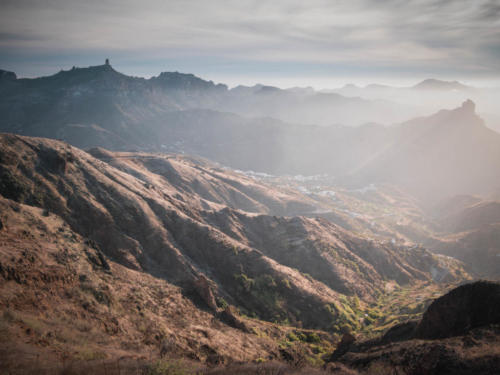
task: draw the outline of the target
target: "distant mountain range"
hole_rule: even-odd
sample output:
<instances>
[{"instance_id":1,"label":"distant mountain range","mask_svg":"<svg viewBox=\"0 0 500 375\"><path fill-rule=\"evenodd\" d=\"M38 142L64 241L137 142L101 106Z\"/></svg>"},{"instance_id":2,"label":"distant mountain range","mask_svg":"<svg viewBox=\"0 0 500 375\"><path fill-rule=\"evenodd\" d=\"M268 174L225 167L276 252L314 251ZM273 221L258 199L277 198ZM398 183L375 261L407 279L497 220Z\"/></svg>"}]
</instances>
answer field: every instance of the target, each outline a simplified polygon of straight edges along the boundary
<instances>
[{"instance_id":1,"label":"distant mountain range","mask_svg":"<svg viewBox=\"0 0 500 375\"><path fill-rule=\"evenodd\" d=\"M296 89L286 90L260 85L252 87L239 86L230 90L226 86L203 80L191 74L164 73L150 79L130 77L116 71L108 64L87 68L75 68L47 77L32 79L17 79L14 73L4 72L0 75L0 131L62 139L81 148L103 147L114 150L133 150L181 152L205 157L234 168L278 174L301 174L306 175L326 173L336 177L340 183L360 187L376 182L394 183L407 189L420 198L434 200L450 195L487 193L500 187L500 135L486 128L475 112L475 104L468 100L458 109L440 111L433 116L419 118L391 128L369 123L359 127L300 125L307 112L317 120L328 113L329 123L335 123L344 116L355 117L359 115L373 120L374 111L390 111L398 106L384 103ZM458 85L429 79L414 87L448 87ZM294 119L293 124L278 118ZM269 115L276 117L250 117Z\"/></svg>"},{"instance_id":2,"label":"distant mountain range","mask_svg":"<svg viewBox=\"0 0 500 375\"><path fill-rule=\"evenodd\" d=\"M434 91L432 90L445 91L468 91L475 90L474 87L465 85L457 81L448 81L431 78L430 79L426 79L412 86L404 87L395 87L387 85L377 84L369 84L363 87L358 86L354 84L347 84L339 90L407 90L427 90Z\"/></svg>"},{"instance_id":3,"label":"distant mountain range","mask_svg":"<svg viewBox=\"0 0 500 375\"><path fill-rule=\"evenodd\" d=\"M388 373L404 368L416 374L468 368L471 373L490 373L498 368L498 283L481 282L460 287L432 303L432 299L472 277L498 278L500 218L500 135L486 127L471 99L457 107L387 127L371 122L360 126L319 126L324 119L347 117L355 121L395 109L395 104L295 88L286 90L260 85L230 89L190 74L164 73L150 79L125 76L106 65L74 69L38 79L17 79L15 73L0 71L0 138L0 332L1 369L21 369L36 358L36 366L52 369L56 362L70 358L106 368L105 358L130 373L149 369L145 359L182 356L219 372L221 364L259 365L269 361L286 361L296 374L306 363L328 367L339 374ZM446 91L459 83L445 84L431 80L412 88L413 92Z\"/></svg>"},{"instance_id":4,"label":"distant mountain range","mask_svg":"<svg viewBox=\"0 0 500 375\"><path fill-rule=\"evenodd\" d=\"M340 88L321 91L328 93L336 93L345 96L362 98L366 100L383 100L407 108L407 119L420 116L446 108L455 108L457 104L469 99L473 100L477 105L479 114L485 121L487 126L500 133L500 114L497 103L500 98L500 87L475 87L456 81L448 81L436 79L426 79L412 86L393 86L377 84L371 84L364 86L348 84Z\"/></svg>"},{"instance_id":5,"label":"distant mountain range","mask_svg":"<svg viewBox=\"0 0 500 375\"><path fill-rule=\"evenodd\" d=\"M150 79L130 77L116 71L108 64L86 68L74 68L68 71L62 71L52 76L30 79L18 79L13 72L0 71L0 98L3 105L0 113L5 114L5 105L10 109L9 116L3 120L2 128L24 126L27 122L45 124L55 119L41 118L36 114L56 110L67 121L82 125L93 122L101 126L104 119L101 110L115 109L107 115L117 122L127 125L147 121L161 121L161 115L166 112L193 109L207 109L226 112L230 112L249 117L271 117L293 123L325 125L339 124L356 125L371 121L382 123L393 123L408 118L407 111L403 106L396 107L387 101L349 98L333 93L324 93L303 89L295 89L283 90L272 86L256 85L252 87L240 86L230 89L225 85L203 80L191 74L184 74L176 72L166 72ZM86 115L85 108L91 108L96 112ZM21 114L28 112L33 115L25 117Z\"/></svg>"},{"instance_id":6,"label":"distant mountain range","mask_svg":"<svg viewBox=\"0 0 500 375\"><path fill-rule=\"evenodd\" d=\"M449 90L465 91L474 89L473 87L467 86L457 81L446 81L434 79L427 79L412 87L413 89L426 90L440 90L444 91Z\"/></svg>"}]
</instances>

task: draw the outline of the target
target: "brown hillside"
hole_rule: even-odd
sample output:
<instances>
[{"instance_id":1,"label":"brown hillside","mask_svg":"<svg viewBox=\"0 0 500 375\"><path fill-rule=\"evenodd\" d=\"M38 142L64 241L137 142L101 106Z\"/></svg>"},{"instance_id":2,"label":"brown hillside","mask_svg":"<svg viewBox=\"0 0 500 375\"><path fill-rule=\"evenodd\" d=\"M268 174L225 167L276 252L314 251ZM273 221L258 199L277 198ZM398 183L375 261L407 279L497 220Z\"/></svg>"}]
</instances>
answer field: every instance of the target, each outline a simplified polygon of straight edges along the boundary
<instances>
[{"instance_id":1,"label":"brown hillside","mask_svg":"<svg viewBox=\"0 0 500 375\"><path fill-rule=\"evenodd\" d=\"M261 358L295 358L295 354L283 353L293 340L305 345L306 355L320 362L322 352L310 345L331 346L331 334L363 328L367 304L376 304L388 285L409 288L438 281L457 281L466 276L459 262L433 255L423 248L367 239L320 218L283 216L302 212L311 215L319 203L287 188L275 188L239 174L223 170L205 161L181 156L137 153L111 153L103 149L91 151L97 157L59 141L4 134L0 136L0 221L0 302L4 316L2 326L19 350L47 351L48 355L92 358L126 356L147 356L147 352L159 353L163 341L173 337L175 353L199 361L246 361ZM307 329L322 329L331 333L318 332L310 340ZM290 330L300 339L287 339ZM6 345L6 353L15 346ZM285 324L280 326L261 321Z\"/></svg>"},{"instance_id":2,"label":"brown hillside","mask_svg":"<svg viewBox=\"0 0 500 375\"><path fill-rule=\"evenodd\" d=\"M302 322L306 326L328 329L342 309L337 298L338 293L355 294L367 300L383 288L382 279L394 279L401 283L410 283L414 280L431 279L436 273L447 275L450 281L456 277L453 270L428 252L384 244L359 238L323 220L309 219L279 219L268 216L258 216L229 208L227 205L271 212L313 207L304 203L300 206L297 194L269 189L247 178L219 171L189 159L141 154L110 154L102 150L97 153L105 162L64 143L50 140L3 135L1 160L2 194L7 198L40 206L58 214L78 233L94 241L108 257L132 269L144 271L188 289L202 273L211 281L214 294L239 305L248 312L269 320L289 319ZM325 307L328 303L333 306L333 312Z\"/></svg>"}]
</instances>

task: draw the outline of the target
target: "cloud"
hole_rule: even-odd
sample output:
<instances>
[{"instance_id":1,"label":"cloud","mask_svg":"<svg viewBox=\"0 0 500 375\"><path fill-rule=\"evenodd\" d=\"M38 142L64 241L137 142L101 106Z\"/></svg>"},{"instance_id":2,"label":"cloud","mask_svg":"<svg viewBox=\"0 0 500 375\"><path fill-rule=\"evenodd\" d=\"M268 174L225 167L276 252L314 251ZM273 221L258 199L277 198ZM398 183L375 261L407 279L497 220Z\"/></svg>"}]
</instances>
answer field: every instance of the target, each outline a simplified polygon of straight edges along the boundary
<instances>
[{"instance_id":1,"label":"cloud","mask_svg":"<svg viewBox=\"0 0 500 375\"><path fill-rule=\"evenodd\" d=\"M342 0L338 1L320 0L278 0L272 1L250 0L231 1L227 0L150 0L146 1L118 0L85 1L67 0L4 0L0 6L0 53L11 56L51 55L55 58L70 53L96 55L105 51L124 59L141 60L182 59L193 62L199 61L200 69L205 61L219 61L222 65L230 63L253 63L259 66L278 63L290 66L333 67L351 65L356 66L357 71L376 72L383 69L412 74L421 71L450 71L469 76L499 76L500 66L498 53L492 52L500 50L500 5L498 1L482 0L471 1L467 0L444 1L438 0L407 1L399 0Z\"/></svg>"}]
</instances>

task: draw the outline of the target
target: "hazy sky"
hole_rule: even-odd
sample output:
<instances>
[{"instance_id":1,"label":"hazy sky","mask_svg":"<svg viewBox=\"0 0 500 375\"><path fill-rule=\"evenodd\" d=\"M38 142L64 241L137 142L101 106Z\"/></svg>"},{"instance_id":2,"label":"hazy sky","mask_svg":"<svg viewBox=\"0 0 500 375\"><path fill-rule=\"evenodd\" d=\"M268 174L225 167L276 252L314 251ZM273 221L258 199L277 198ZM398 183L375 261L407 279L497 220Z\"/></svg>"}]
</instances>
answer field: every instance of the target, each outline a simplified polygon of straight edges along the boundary
<instances>
[{"instance_id":1,"label":"hazy sky","mask_svg":"<svg viewBox=\"0 0 500 375\"><path fill-rule=\"evenodd\" d=\"M320 88L348 82L365 83L371 82L406 83L429 77L487 82L500 79L500 0L424 0L418 1L396 0L297 0L231 0L99 0L0 0L0 68L16 71L20 77L54 73L63 68L101 64L108 56L116 69L131 75L151 76L163 71L191 72L203 77L231 84L262 82L285 86L310 84Z\"/></svg>"}]
</instances>

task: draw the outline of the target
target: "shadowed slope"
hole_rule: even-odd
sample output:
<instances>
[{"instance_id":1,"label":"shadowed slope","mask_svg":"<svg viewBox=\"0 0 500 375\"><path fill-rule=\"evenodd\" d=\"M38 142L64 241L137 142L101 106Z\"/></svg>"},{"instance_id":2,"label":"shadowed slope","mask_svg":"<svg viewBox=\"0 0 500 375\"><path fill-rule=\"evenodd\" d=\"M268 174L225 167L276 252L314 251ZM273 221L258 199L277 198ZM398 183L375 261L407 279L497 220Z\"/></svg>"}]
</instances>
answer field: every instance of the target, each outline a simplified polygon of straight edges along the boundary
<instances>
[{"instance_id":1,"label":"shadowed slope","mask_svg":"<svg viewBox=\"0 0 500 375\"><path fill-rule=\"evenodd\" d=\"M130 268L164 278L191 291L199 275L205 275L215 296L221 297L264 319L300 321L306 326L328 329L342 313L343 305L339 301L339 293L356 294L369 301L383 289L383 280L390 278L404 284L420 280L430 280L437 274L452 280L462 277L459 264L447 263L426 251L368 241L351 234L324 220L296 218L282 219L252 214L238 209L249 209L266 213L284 213L312 207L307 198L300 204L298 194L285 190L277 191L244 177L224 172L186 158L138 154L111 154L105 151L95 151L105 162L66 144L51 140L1 135L0 172L2 176L1 194L7 198L40 206L58 214L78 233L93 240L112 259Z\"/></svg>"}]
</instances>

